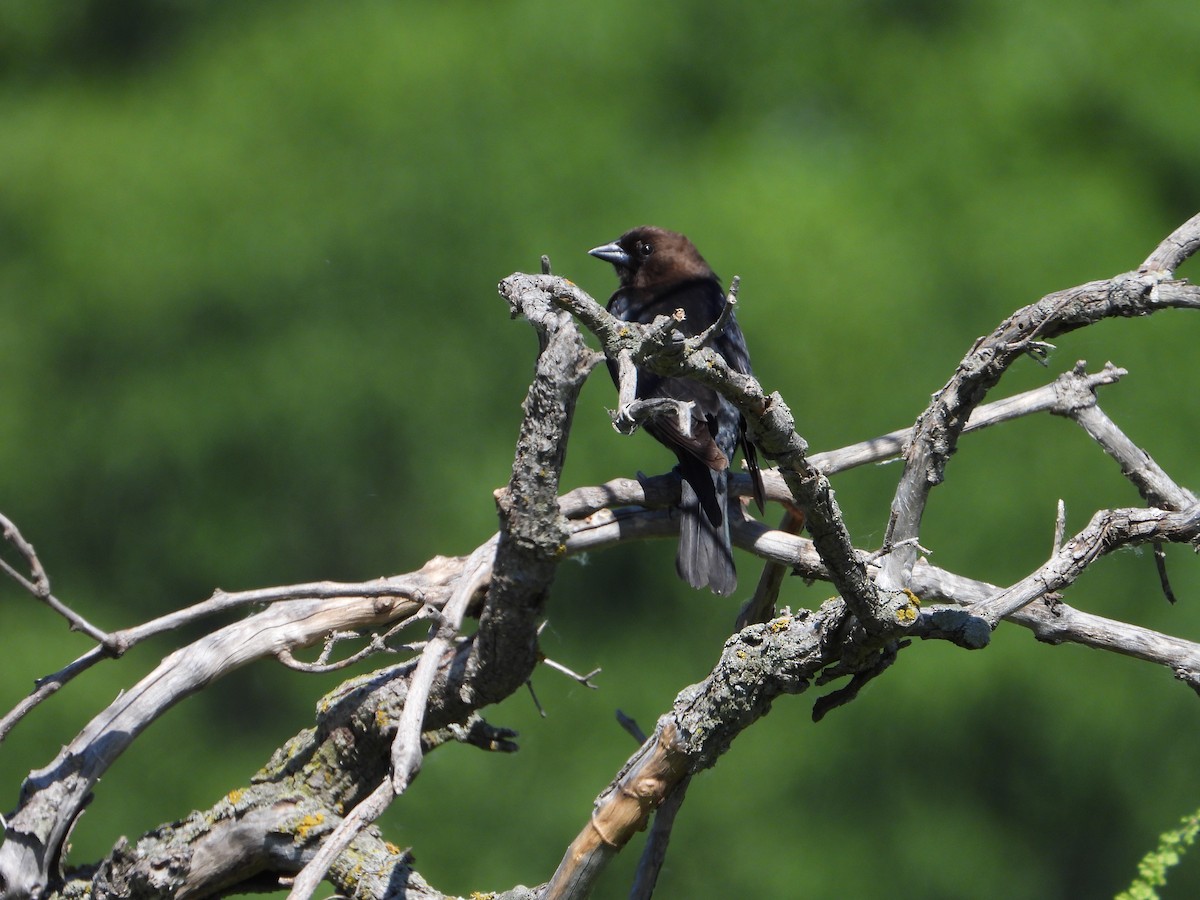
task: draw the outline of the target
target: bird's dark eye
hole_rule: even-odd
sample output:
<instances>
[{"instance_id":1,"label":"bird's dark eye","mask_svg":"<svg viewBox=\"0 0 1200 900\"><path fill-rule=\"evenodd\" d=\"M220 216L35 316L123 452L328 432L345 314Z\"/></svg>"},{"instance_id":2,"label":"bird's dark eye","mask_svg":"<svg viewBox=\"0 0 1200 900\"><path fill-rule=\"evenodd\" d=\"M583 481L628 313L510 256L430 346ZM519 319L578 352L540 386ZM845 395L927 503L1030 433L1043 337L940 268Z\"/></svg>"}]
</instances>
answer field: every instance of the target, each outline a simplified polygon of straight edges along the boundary
<instances>
[{"instance_id":1,"label":"bird's dark eye","mask_svg":"<svg viewBox=\"0 0 1200 900\"><path fill-rule=\"evenodd\" d=\"M647 241L639 241L636 248L639 256L645 258L652 254L653 250L653 246Z\"/></svg>"}]
</instances>

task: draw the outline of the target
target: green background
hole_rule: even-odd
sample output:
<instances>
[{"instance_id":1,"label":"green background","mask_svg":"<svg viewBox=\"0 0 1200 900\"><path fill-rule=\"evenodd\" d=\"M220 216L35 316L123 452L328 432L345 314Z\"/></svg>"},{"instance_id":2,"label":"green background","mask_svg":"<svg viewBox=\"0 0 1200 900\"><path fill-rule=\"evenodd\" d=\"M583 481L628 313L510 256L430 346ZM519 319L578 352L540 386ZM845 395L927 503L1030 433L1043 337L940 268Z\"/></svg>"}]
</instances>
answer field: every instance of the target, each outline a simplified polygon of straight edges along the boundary
<instances>
[{"instance_id":1,"label":"green background","mask_svg":"<svg viewBox=\"0 0 1200 900\"><path fill-rule=\"evenodd\" d=\"M740 318L764 386L784 393L813 449L829 449L909 424L980 333L1047 292L1135 268L1163 236L1200 208L1200 5L1185 3L884 2L807 3L261 2L8 2L0 10L0 507L38 547L59 596L105 628L125 627L225 590L322 579L359 580L418 568L430 555L467 553L495 529L492 490L505 482L536 343L527 324L510 321L495 282L549 254L556 270L603 300L615 278L584 251L644 222L686 231L722 276L742 275ZM661 897L1104 897L1124 887L1160 832L1200 805L1196 697L1163 669L1077 647L1047 647L1008 625L985 653L920 643L852 704L811 725L812 695L785 699L691 787L659 886ZM593 692L545 669L533 681L547 717L522 693L488 714L523 734L515 757L445 747L382 824L439 889L464 892L543 882L634 744L612 720L618 707L650 727L680 689L710 671L739 604L686 590L674 577L670 542L651 542L564 564L551 599L544 651L579 672L604 667ZM1058 498L1074 532L1100 507L1140 504L1134 489L1072 423L1045 415L964 439L929 507L922 539L938 565L1003 584L1016 580L1049 555ZM247 779L283 739L311 722L314 701L339 679L298 676L267 662L237 673L175 709L116 764L75 832L72 862L95 860L116 841L208 805ZM1183 485L1200 485L1193 440L1200 409L1192 376L1200 321L1173 311L1063 336L1046 368L1020 361L996 396L1043 384L1079 359L1128 367L1132 374L1102 394L1103 407ZM155 640L69 686L20 725L0 749L0 809L12 809L22 773L47 761L94 713L192 633ZM1077 607L1200 640L1200 575L1187 548L1168 548L1178 607L1162 599L1149 554L1121 553L1097 565L1066 597ZM0 587L4 709L89 645L13 586ZM607 425L613 387L599 376L583 390L564 486L668 469L670 457L643 434L624 440ZM848 472L834 482L857 544L879 545L897 467ZM623 897L641 842L623 852L596 896ZM1187 858L1163 896L1197 895L1200 860ZM783 602L813 607L830 591L790 581ZM756 562L742 556L743 596L756 580Z\"/></svg>"}]
</instances>

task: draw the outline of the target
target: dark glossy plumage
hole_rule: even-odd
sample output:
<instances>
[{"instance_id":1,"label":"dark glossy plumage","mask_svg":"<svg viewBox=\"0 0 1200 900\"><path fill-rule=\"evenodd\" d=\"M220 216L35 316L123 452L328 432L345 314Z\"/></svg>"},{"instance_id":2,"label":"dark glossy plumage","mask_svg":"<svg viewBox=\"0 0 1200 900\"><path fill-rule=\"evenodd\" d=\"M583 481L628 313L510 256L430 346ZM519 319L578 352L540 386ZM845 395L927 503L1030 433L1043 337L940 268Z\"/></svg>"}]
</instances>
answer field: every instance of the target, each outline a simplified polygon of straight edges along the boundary
<instances>
[{"instance_id":1,"label":"dark glossy plumage","mask_svg":"<svg viewBox=\"0 0 1200 900\"><path fill-rule=\"evenodd\" d=\"M677 455L682 482L680 541L676 562L679 576L694 588L708 587L715 593L726 596L737 587L729 532L727 482L729 466L738 447L742 447L757 486L761 484L753 446L746 440L744 421L735 407L714 390L690 379L661 377L639 369L636 396L640 399L663 397L694 402L691 437L684 434L671 416L648 421L645 429ZM722 286L710 267L686 236L659 228L645 226L631 230L612 243L590 250L590 254L613 264L621 283L606 307L612 314L626 321L646 323L682 308L686 317L679 327L688 335L698 334L716 322L726 302ZM736 371L751 374L749 354L736 318L731 316L725 329L708 344ZM616 370L610 360L609 368L616 382Z\"/></svg>"}]
</instances>

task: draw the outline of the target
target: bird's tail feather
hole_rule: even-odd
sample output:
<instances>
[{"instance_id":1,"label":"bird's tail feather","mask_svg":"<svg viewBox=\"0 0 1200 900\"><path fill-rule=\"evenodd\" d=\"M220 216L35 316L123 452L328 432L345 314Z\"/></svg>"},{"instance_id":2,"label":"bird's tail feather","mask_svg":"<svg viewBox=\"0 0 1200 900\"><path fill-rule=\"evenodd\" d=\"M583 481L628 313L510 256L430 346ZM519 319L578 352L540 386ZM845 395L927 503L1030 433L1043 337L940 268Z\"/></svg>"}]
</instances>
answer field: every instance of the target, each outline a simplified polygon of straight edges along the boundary
<instances>
[{"instance_id":1,"label":"bird's tail feather","mask_svg":"<svg viewBox=\"0 0 1200 900\"><path fill-rule=\"evenodd\" d=\"M676 560L678 575L693 588L710 588L715 595L726 596L735 591L737 580L732 554L728 520L726 470L714 471L698 461L681 461L681 503L680 538Z\"/></svg>"}]
</instances>

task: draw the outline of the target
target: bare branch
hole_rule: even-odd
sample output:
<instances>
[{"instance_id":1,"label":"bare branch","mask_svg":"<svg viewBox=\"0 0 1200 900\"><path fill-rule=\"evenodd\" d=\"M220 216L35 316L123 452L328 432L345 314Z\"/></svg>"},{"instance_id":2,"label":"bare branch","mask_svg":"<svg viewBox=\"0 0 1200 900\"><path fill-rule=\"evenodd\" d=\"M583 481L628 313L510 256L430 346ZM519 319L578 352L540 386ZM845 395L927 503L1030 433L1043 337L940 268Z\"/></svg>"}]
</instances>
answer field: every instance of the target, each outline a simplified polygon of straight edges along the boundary
<instances>
[{"instance_id":1,"label":"bare branch","mask_svg":"<svg viewBox=\"0 0 1200 900\"><path fill-rule=\"evenodd\" d=\"M435 607L448 596L448 584L460 574L462 558L435 557L417 572L366 583L323 582L258 589L230 594L218 589L208 600L133 627L109 633L102 645L89 651L61 670L39 679L33 692L0 720L0 742L14 726L36 706L47 699L75 677L105 659L122 655L130 648L154 636L183 627L200 619L228 611L276 602L323 599L348 601L369 598L413 601L397 607L397 619L416 612L427 599Z\"/></svg>"},{"instance_id":2,"label":"bare branch","mask_svg":"<svg viewBox=\"0 0 1200 900\"><path fill-rule=\"evenodd\" d=\"M26 698L21 701L0 720L0 743L4 740L15 725L26 715L75 677L110 655L101 647L96 647L81 656L67 666L55 673L38 679L34 689Z\"/></svg>"},{"instance_id":3,"label":"bare branch","mask_svg":"<svg viewBox=\"0 0 1200 900\"><path fill-rule=\"evenodd\" d=\"M32 772L19 806L8 822L8 838L0 847L0 877L10 890L36 895L48 882L50 861L57 858L68 830L98 779L141 732L175 703L220 677L252 661L277 654L281 649L308 646L323 639L328 631L384 624L407 613L405 604L390 598L364 599L333 605L317 600L300 601L272 607L256 615L224 627L169 655L160 665L101 712L44 769Z\"/></svg>"},{"instance_id":4,"label":"bare branch","mask_svg":"<svg viewBox=\"0 0 1200 900\"><path fill-rule=\"evenodd\" d=\"M21 578L22 586L30 585L26 589L40 599L46 599L50 594L50 586L49 579L41 562L32 544L25 539L15 524L5 516L0 515L0 526L4 540L10 543L25 560L30 570L31 583ZM15 573L5 568L11 575Z\"/></svg>"},{"instance_id":5,"label":"bare branch","mask_svg":"<svg viewBox=\"0 0 1200 900\"><path fill-rule=\"evenodd\" d=\"M901 543L919 537L920 524L930 490L943 480L945 467L971 414L1012 363L1035 342L1042 341L1107 318L1146 315L1164 308L1200 308L1200 290L1185 283L1169 281L1170 271L1161 269L1132 272L1051 294L1011 315L989 335L976 341L948 383L934 395L931 404L918 419L906 455L906 465L893 501L885 542L898 548L886 561L880 582L887 588L903 587L916 559L916 550Z\"/></svg>"},{"instance_id":6,"label":"bare branch","mask_svg":"<svg viewBox=\"0 0 1200 900\"><path fill-rule=\"evenodd\" d=\"M715 322L699 334L686 340L686 345L689 351L698 350L709 345L712 340L723 333L735 311L738 300L738 294L740 286L740 276L733 276L725 302Z\"/></svg>"},{"instance_id":7,"label":"bare branch","mask_svg":"<svg viewBox=\"0 0 1200 900\"><path fill-rule=\"evenodd\" d=\"M113 637L125 650L147 639L185 626L214 615L273 603L309 600L350 600L362 598L394 599L411 601L414 612L424 604L439 605L449 593L448 584L459 576L464 557L439 557L432 558L417 572L366 582L352 583L324 581L255 589L231 593L218 589L206 600L139 625L113 633Z\"/></svg>"},{"instance_id":8,"label":"bare branch","mask_svg":"<svg viewBox=\"0 0 1200 900\"><path fill-rule=\"evenodd\" d=\"M1095 559L1120 547L1155 542L1194 542L1200 539L1200 504L1179 512L1156 509L1128 509L1098 511L1086 528L1070 540L1040 568L1008 589L976 605L973 611L992 625L1036 599L1061 590L1074 582Z\"/></svg>"},{"instance_id":9,"label":"bare branch","mask_svg":"<svg viewBox=\"0 0 1200 900\"><path fill-rule=\"evenodd\" d=\"M1172 278L1179 266L1200 249L1200 213L1191 218L1163 240L1143 263L1138 271L1161 272Z\"/></svg>"},{"instance_id":10,"label":"bare branch","mask_svg":"<svg viewBox=\"0 0 1200 900\"><path fill-rule=\"evenodd\" d=\"M1161 589L1165 598L1174 606L1177 599L1171 586L1167 570L1165 548L1161 542L1154 542L1153 547L1153 554Z\"/></svg>"},{"instance_id":11,"label":"bare branch","mask_svg":"<svg viewBox=\"0 0 1200 900\"><path fill-rule=\"evenodd\" d=\"M438 669L451 649L460 628L472 596L491 576L494 548L486 545L472 554L465 569L464 577L440 620L435 624L427 646L423 652L409 684L408 694L392 748L392 785L396 795L402 794L419 770L421 763L420 736L428 699Z\"/></svg>"},{"instance_id":12,"label":"bare branch","mask_svg":"<svg viewBox=\"0 0 1200 900\"><path fill-rule=\"evenodd\" d=\"M649 398L640 400L636 399L619 407L612 415L614 429L623 434L631 434L641 425L654 419L670 417L676 420L680 432L686 436L691 436L693 401L683 401L670 398Z\"/></svg>"},{"instance_id":13,"label":"bare branch","mask_svg":"<svg viewBox=\"0 0 1200 900\"><path fill-rule=\"evenodd\" d=\"M1065 534L1066 520L1066 509L1064 501L1060 498L1057 503L1054 534L1052 545L1052 554L1056 554L1060 551Z\"/></svg>"},{"instance_id":14,"label":"bare branch","mask_svg":"<svg viewBox=\"0 0 1200 900\"><path fill-rule=\"evenodd\" d=\"M6 517L0 515L0 526L4 540L11 544L24 559L29 567L31 580L26 578L5 560L0 559L0 569L32 596L44 603L66 620L71 630L82 632L106 647L107 652L115 653L110 636L62 602L51 593L49 578L32 544L24 538L15 524Z\"/></svg>"},{"instance_id":15,"label":"bare branch","mask_svg":"<svg viewBox=\"0 0 1200 900\"><path fill-rule=\"evenodd\" d=\"M647 740L647 736L636 720L626 714L622 711L618 709L616 712L616 718L619 724L624 730L630 734L639 745L643 744Z\"/></svg>"},{"instance_id":16,"label":"bare branch","mask_svg":"<svg viewBox=\"0 0 1200 900\"><path fill-rule=\"evenodd\" d=\"M1094 403L1071 410L1067 415L1078 424L1120 465L1122 473L1136 488L1149 505L1175 510L1184 509L1196 503L1197 499L1193 493L1180 486L1143 450L1139 447Z\"/></svg>"},{"instance_id":17,"label":"bare branch","mask_svg":"<svg viewBox=\"0 0 1200 900\"><path fill-rule=\"evenodd\" d=\"M754 594L744 605L735 622L735 629L740 630L749 625L768 621L775 616L776 603L784 580L789 570L787 566L777 562L768 561L764 567ZM778 530L788 534L798 535L803 528L804 518L802 513L794 508L789 508L785 513Z\"/></svg>"},{"instance_id":18,"label":"bare branch","mask_svg":"<svg viewBox=\"0 0 1200 900\"><path fill-rule=\"evenodd\" d=\"M277 659L288 668L308 674L321 674L345 669L371 656L384 653L414 652L423 648L426 642L422 642L394 647L387 643L388 639L411 625L417 620L417 615L393 627L383 634L371 634L366 646L349 656L331 663L328 659L335 644L341 639L354 639L360 637L356 632L336 633L326 636L325 646L317 661L311 663L298 660L288 648L277 654Z\"/></svg>"},{"instance_id":19,"label":"bare branch","mask_svg":"<svg viewBox=\"0 0 1200 900\"><path fill-rule=\"evenodd\" d=\"M544 658L542 663L546 666L565 675L583 686L593 690L598 689L597 685L590 680L599 673L603 670L600 668L596 668L586 674L582 675L575 672L569 668L549 658Z\"/></svg>"}]
</instances>

